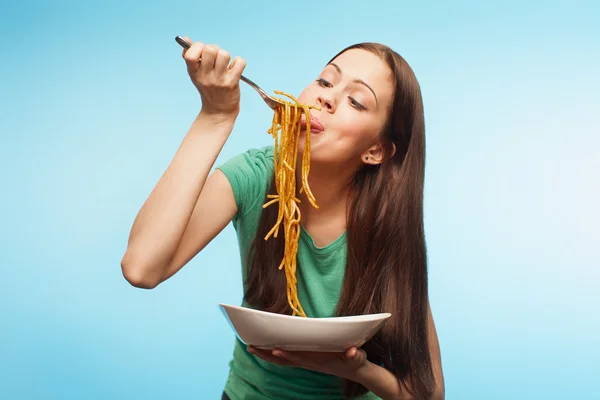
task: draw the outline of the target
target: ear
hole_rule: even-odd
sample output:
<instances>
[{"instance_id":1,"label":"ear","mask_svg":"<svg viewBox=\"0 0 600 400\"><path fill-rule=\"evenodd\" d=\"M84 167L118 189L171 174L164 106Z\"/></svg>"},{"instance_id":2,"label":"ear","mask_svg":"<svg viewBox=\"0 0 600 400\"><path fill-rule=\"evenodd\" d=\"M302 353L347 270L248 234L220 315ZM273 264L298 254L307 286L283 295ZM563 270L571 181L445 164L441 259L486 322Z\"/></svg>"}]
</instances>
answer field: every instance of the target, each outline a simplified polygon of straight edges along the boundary
<instances>
[{"instance_id":1,"label":"ear","mask_svg":"<svg viewBox=\"0 0 600 400\"><path fill-rule=\"evenodd\" d=\"M361 158L362 162L368 165L376 165L381 164L384 160L384 151L381 142L378 143L370 147L364 152L362 153ZM396 147L394 143L392 143L393 148L391 157L393 157L396 151Z\"/></svg>"}]
</instances>

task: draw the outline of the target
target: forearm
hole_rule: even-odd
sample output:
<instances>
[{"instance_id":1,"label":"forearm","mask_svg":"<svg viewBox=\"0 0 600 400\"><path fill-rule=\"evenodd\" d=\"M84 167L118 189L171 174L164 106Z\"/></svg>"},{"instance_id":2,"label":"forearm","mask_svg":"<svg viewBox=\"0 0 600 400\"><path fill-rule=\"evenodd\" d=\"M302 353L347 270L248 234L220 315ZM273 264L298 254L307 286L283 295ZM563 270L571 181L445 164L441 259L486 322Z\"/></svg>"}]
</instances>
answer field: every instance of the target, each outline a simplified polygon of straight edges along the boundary
<instances>
[{"instance_id":1,"label":"forearm","mask_svg":"<svg viewBox=\"0 0 600 400\"><path fill-rule=\"evenodd\" d=\"M369 390L379 397L385 400L412 400L416 398L406 391L400 384L396 376L388 370L371 362L367 362L364 367L360 369L357 373L356 381L364 386ZM437 388L432 397L433 400L442 400L445 398L443 389Z\"/></svg>"},{"instance_id":2,"label":"forearm","mask_svg":"<svg viewBox=\"0 0 600 400\"><path fill-rule=\"evenodd\" d=\"M175 252L184 232L209 173L232 130L234 119L222 118L218 119L200 112L192 124L171 162L137 215L130 233L127 250L122 262L124 273L145 286L152 286L158 283Z\"/></svg>"}]
</instances>

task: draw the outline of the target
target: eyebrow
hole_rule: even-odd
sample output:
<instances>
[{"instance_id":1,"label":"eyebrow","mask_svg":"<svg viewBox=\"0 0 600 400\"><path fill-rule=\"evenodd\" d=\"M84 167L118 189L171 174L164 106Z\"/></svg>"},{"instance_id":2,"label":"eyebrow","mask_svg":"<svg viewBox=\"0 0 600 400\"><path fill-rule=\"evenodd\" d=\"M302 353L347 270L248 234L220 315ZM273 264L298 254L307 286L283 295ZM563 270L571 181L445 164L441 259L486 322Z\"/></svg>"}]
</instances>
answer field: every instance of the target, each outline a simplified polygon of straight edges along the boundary
<instances>
[{"instance_id":1,"label":"eyebrow","mask_svg":"<svg viewBox=\"0 0 600 400\"><path fill-rule=\"evenodd\" d=\"M378 102L378 100L374 90L365 82L361 79L354 79L353 82L356 83L361 84L367 87L373 94L377 104ZM331 65L334 66L337 71L341 74L342 74L342 71L340 67L336 64L332 62L327 65Z\"/></svg>"}]
</instances>

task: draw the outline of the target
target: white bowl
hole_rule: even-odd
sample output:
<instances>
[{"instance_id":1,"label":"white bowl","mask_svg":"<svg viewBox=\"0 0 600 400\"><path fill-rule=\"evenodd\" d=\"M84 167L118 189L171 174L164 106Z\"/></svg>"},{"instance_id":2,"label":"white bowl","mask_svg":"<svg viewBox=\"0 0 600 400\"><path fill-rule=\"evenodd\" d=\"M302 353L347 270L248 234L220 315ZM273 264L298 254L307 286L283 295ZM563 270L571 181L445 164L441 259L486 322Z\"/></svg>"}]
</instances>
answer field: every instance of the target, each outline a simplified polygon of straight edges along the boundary
<instances>
[{"instance_id":1,"label":"white bowl","mask_svg":"<svg viewBox=\"0 0 600 400\"><path fill-rule=\"evenodd\" d=\"M243 343L263 349L270 349L277 348L290 351L309 351L342 352L353 346L360 347L376 333L380 330L391 314L387 313L327 318L309 318L271 313L233 305L220 304L221 310L229 322L237 336Z\"/></svg>"}]
</instances>

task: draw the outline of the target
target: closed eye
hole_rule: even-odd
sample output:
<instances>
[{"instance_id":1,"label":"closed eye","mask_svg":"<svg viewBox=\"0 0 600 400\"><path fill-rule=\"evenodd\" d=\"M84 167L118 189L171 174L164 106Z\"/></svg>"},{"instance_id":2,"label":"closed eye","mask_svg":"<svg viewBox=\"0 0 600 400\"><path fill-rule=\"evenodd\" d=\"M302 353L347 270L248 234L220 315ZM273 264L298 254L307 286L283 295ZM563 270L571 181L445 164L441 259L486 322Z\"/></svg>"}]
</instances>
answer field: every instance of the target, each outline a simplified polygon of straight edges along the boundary
<instances>
[{"instance_id":1,"label":"closed eye","mask_svg":"<svg viewBox=\"0 0 600 400\"><path fill-rule=\"evenodd\" d=\"M361 110L366 110L366 107L361 104L354 99L355 98L349 97L349 99L351 106L357 109L363 111Z\"/></svg>"},{"instance_id":2,"label":"closed eye","mask_svg":"<svg viewBox=\"0 0 600 400\"><path fill-rule=\"evenodd\" d=\"M352 97L348 97L349 99L350 105L358 110L366 110L367 108L357 101ZM322 87L331 88L332 84L324 79L320 78L315 81Z\"/></svg>"},{"instance_id":3,"label":"closed eye","mask_svg":"<svg viewBox=\"0 0 600 400\"><path fill-rule=\"evenodd\" d=\"M317 82L320 86L329 88L332 87L331 83L325 80L325 79L320 78L316 80Z\"/></svg>"}]
</instances>

